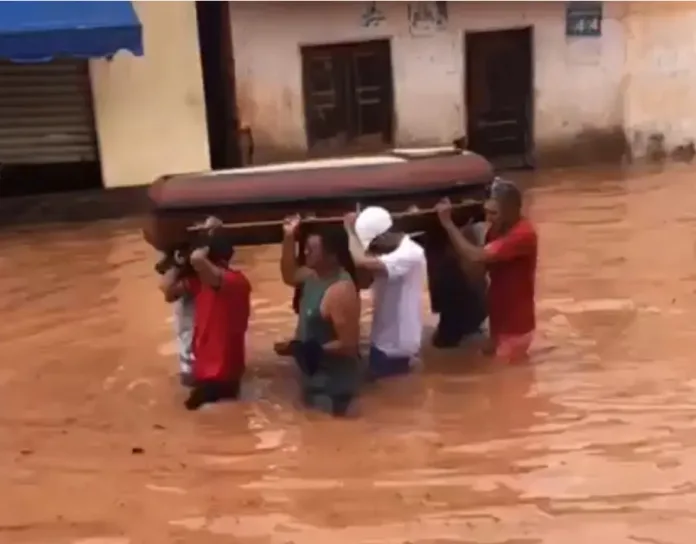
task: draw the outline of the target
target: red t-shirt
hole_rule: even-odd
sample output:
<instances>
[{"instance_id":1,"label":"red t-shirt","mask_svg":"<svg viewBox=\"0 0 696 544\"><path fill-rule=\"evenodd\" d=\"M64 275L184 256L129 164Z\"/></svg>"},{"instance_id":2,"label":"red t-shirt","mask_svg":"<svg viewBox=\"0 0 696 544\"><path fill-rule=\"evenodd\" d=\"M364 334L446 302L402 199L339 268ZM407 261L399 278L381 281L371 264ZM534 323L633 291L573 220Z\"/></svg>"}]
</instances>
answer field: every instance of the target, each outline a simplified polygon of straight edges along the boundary
<instances>
[{"instance_id":1,"label":"red t-shirt","mask_svg":"<svg viewBox=\"0 0 696 544\"><path fill-rule=\"evenodd\" d=\"M489 317L491 334L494 338L500 335L517 335L529 333L535 329L535 281L538 243L535 229L527 219L521 219L514 227L501 236L497 237L489 231L486 235L486 244L484 249L488 257L487 264L490 281L488 293Z\"/></svg>"},{"instance_id":2,"label":"red t-shirt","mask_svg":"<svg viewBox=\"0 0 696 544\"><path fill-rule=\"evenodd\" d=\"M193 351L194 356L193 373L196 380L221 380L240 379L245 369L245 337L250 315L250 300L251 286L245 275L239 271L224 270L221 286L216 289L202 282L196 276L187 281L187 287L194 296L194 318Z\"/></svg>"}]
</instances>

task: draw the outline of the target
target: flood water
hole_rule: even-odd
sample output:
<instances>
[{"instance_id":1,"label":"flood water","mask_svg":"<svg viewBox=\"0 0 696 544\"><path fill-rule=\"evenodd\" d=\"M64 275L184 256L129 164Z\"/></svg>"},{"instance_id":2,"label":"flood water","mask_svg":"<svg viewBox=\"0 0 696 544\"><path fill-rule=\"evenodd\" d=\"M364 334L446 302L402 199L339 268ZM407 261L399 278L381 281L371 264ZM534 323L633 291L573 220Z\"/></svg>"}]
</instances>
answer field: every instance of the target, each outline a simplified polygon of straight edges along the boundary
<instances>
[{"instance_id":1,"label":"flood water","mask_svg":"<svg viewBox=\"0 0 696 544\"><path fill-rule=\"evenodd\" d=\"M299 410L292 367L272 354L272 343L293 333L290 291L279 283L278 247L241 251L238 259L253 281L254 315L249 344L249 374L242 401L188 413L180 406L185 395L178 384L170 310L161 299L152 267L155 258L132 221L4 232L0 257L0 493L0 542L11 544L149 544L234 542L244 544L433 544L437 543L544 544L690 544L696 531L696 262L696 195L693 170L681 169L619 181L586 174L560 172L527 194L528 213L539 227L541 246L538 288L539 333L530 366L507 367L479 361L464 351L441 353L426 348L419 373L365 390L356 419L340 421Z\"/></svg>"}]
</instances>

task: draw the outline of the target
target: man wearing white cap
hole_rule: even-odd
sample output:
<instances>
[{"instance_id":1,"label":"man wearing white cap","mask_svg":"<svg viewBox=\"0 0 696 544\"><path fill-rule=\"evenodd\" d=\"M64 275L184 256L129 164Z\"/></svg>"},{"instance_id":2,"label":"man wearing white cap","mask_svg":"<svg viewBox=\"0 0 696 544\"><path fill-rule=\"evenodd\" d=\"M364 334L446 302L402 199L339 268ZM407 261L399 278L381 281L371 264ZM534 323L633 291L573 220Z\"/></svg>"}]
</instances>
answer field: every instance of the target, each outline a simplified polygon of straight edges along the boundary
<instances>
[{"instance_id":1,"label":"man wearing white cap","mask_svg":"<svg viewBox=\"0 0 696 544\"><path fill-rule=\"evenodd\" d=\"M348 214L345 219L345 225L349 238L350 251L356 267L372 275L373 305L373 317L369 363L369 375L375 379L409 372L414 356L420 351L422 330L422 292L426 277L426 261L424 249L404 233L394 231L392 217L386 209L379 207L367 207L358 215Z\"/></svg>"}]
</instances>

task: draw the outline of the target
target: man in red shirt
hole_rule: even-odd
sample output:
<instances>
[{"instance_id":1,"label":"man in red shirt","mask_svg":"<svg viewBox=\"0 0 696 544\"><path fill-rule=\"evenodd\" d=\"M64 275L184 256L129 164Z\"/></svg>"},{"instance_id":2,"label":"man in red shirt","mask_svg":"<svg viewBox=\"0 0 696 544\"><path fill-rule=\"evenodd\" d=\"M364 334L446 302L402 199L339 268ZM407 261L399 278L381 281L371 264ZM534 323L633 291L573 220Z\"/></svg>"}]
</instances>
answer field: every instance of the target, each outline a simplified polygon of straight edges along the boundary
<instances>
[{"instance_id":1,"label":"man in red shirt","mask_svg":"<svg viewBox=\"0 0 696 544\"><path fill-rule=\"evenodd\" d=\"M180 267L173 267L163 276L161 288L168 302L173 302L188 291L194 298L193 365L193 376L195 384L185 404L187 409L194 410L207 403L237 398L241 380L245 370L245 337L250 315L250 283L242 272L231 269L229 263L235 250L227 237L217 231L210 235L208 246L193 250L189 259L194 274L183 278Z\"/></svg>"},{"instance_id":2,"label":"man in red shirt","mask_svg":"<svg viewBox=\"0 0 696 544\"><path fill-rule=\"evenodd\" d=\"M460 260L462 268L469 274L477 275L487 271L490 282L487 297L490 327L491 350L500 357L511 362L526 358L535 331L535 282L537 259L537 234L532 224L522 216L522 196L516 185L509 181L497 180L492 186L490 198L485 202L485 215L489 225L483 248L469 242L452 220L450 202L445 200L438 204L436 208L441 222Z\"/></svg>"}]
</instances>

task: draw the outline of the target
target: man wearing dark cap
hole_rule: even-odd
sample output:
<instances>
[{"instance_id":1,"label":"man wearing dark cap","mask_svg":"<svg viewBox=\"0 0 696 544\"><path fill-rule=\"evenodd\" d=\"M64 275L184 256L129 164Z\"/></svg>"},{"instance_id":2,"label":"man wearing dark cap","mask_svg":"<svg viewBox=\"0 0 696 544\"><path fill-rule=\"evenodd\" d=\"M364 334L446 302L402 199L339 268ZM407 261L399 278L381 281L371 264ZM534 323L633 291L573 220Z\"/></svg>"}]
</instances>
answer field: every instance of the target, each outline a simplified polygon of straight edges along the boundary
<instances>
[{"instance_id":1,"label":"man wearing dark cap","mask_svg":"<svg viewBox=\"0 0 696 544\"><path fill-rule=\"evenodd\" d=\"M193 274L182 276L181 266L172 268L164 274L161 287L167 301L173 302L187 292L194 298L193 363L194 386L185 405L187 409L194 410L207 403L236 398L239 392L240 382L245 370L245 337L250 315L250 283L243 273L230 267L230 261L234 253L234 248L230 239L218 228L208 239L206 245L193 250L189 258Z\"/></svg>"},{"instance_id":2,"label":"man wearing dark cap","mask_svg":"<svg viewBox=\"0 0 696 544\"><path fill-rule=\"evenodd\" d=\"M447 233L465 271L470 274L488 272L490 283L487 298L490 326L491 351L506 361L515 362L526 358L535 331L535 282L537 259L537 234L532 224L522 214L522 197L519 188L510 181L496 180L491 189L491 194L485 204L486 220L489 226L485 238L485 245L480 247L468 241L451 219L451 203L447 200L440 202L436 208L442 225Z\"/></svg>"}]
</instances>

